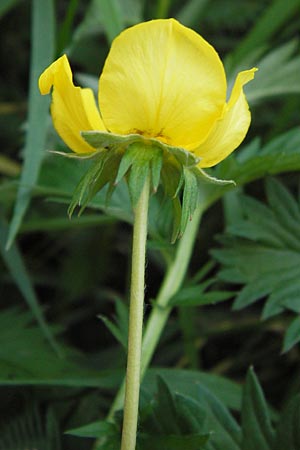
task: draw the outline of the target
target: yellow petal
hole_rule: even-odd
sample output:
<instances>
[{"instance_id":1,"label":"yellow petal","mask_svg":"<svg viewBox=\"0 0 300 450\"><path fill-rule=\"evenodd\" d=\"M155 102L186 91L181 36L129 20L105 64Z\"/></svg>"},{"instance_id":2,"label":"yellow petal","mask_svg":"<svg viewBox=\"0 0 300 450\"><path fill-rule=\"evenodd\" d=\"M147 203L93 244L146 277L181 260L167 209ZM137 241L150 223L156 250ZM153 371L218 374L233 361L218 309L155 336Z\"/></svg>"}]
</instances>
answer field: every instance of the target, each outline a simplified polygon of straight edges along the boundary
<instances>
[{"instance_id":1,"label":"yellow petal","mask_svg":"<svg viewBox=\"0 0 300 450\"><path fill-rule=\"evenodd\" d=\"M210 167L215 165L224 159L233 151L238 147L245 137L250 125L251 117L247 101L243 91L243 86L254 78L254 72L258 69L254 68L253 69L241 72L237 76L228 104L225 104L224 113L221 119L217 121L208 138L193 152L202 159L198 166L203 168Z\"/></svg>"},{"instance_id":2,"label":"yellow petal","mask_svg":"<svg viewBox=\"0 0 300 450\"><path fill-rule=\"evenodd\" d=\"M80 131L96 130L105 131L105 129L98 110L95 103L93 92L89 89L83 89L73 85L71 68L65 54L48 67L41 75L39 81L40 92L44 95L49 93L52 86L53 86L51 113L55 129L64 141L74 152L81 153L88 153L96 151L81 138Z\"/></svg>"},{"instance_id":3,"label":"yellow petal","mask_svg":"<svg viewBox=\"0 0 300 450\"><path fill-rule=\"evenodd\" d=\"M120 134L139 133L149 137L155 137L166 143L188 149L194 148L206 138L216 120L222 112L226 96L226 80L223 66L215 50L201 37L195 32L172 19L166 20L155 20L139 24L124 31L114 40L99 81L99 104L105 126L112 132Z\"/></svg>"}]
</instances>

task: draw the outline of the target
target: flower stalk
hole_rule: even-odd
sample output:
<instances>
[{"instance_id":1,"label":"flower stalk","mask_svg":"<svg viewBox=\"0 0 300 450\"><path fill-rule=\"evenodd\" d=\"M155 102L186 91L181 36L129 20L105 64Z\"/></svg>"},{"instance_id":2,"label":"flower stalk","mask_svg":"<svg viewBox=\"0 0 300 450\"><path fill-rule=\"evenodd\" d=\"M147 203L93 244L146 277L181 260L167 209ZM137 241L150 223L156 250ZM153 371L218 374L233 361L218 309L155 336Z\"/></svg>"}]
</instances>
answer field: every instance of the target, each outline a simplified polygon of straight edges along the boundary
<instances>
[{"instance_id":1,"label":"flower stalk","mask_svg":"<svg viewBox=\"0 0 300 450\"><path fill-rule=\"evenodd\" d=\"M145 277L145 262L147 231L149 196L150 186L149 175L146 180L141 194L135 208L134 217L132 256L131 283L129 321L128 349L124 413L122 435L121 450L134 450L136 443L140 383L141 367L141 358L142 336Z\"/></svg>"},{"instance_id":2,"label":"flower stalk","mask_svg":"<svg viewBox=\"0 0 300 450\"><path fill-rule=\"evenodd\" d=\"M185 232L180 240L179 240L175 258L168 268L166 275L156 300L155 305L148 320L145 330L142 345L141 372L141 379L142 379L149 365L158 343L172 309L168 304L171 298L180 288L185 277L188 266L190 261L203 211L203 206L199 205L194 214L193 218L188 224ZM114 413L123 407L124 402L125 382L121 385L108 416L108 420L113 420Z\"/></svg>"}]
</instances>

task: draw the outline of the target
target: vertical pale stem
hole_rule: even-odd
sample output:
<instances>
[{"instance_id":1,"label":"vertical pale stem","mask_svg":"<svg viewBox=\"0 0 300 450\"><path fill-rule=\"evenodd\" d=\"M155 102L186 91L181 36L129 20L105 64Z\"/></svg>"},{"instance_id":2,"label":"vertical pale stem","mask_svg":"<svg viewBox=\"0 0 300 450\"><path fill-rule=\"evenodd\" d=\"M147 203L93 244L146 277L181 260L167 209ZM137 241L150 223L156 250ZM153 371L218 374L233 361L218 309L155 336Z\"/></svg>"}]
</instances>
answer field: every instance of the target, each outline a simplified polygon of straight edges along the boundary
<instances>
[{"instance_id":1,"label":"vertical pale stem","mask_svg":"<svg viewBox=\"0 0 300 450\"><path fill-rule=\"evenodd\" d=\"M145 274L145 259L147 232L148 209L149 197L149 177L145 183L144 187L135 209L133 235L131 282L129 319L128 351L127 362L125 397L121 450L135 450L136 438L138 414L141 367L141 357L142 335Z\"/></svg>"},{"instance_id":2,"label":"vertical pale stem","mask_svg":"<svg viewBox=\"0 0 300 450\"><path fill-rule=\"evenodd\" d=\"M156 300L155 305L147 323L143 339L142 350L141 377L142 378L150 362L155 350L162 332L172 309L168 304L171 298L180 288L184 279L194 246L197 233L203 209L200 206L195 212L192 221L188 223L187 227L184 234L178 243L178 246L175 258L168 270ZM112 420L115 411L122 408L124 400L124 383L123 383L116 397L107 419Z\"/></svg>"}]
</instances>

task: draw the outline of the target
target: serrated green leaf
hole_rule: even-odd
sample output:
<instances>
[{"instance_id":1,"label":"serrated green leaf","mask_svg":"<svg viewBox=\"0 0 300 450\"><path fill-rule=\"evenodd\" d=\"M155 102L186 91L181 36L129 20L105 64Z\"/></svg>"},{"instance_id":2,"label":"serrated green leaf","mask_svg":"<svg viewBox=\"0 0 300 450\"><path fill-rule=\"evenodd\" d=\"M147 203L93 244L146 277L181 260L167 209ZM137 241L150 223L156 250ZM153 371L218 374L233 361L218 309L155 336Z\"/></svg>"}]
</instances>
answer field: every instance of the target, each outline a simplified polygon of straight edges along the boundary
<instances>
[{"instance_id":1,"label":"serrated green leaf","mask_svg":"<svg viewBox=\"0 0 300 450\"><path fill-rule=\"evenodd\" d=\"M262 318L266 319L280 313L285 309L289 309L297 313L300 313L300 281L298 277L294 278L286 279L285 284L280 286L277 282L276 289L272 293L268 299L263 310Z\"/></svg>"},{"instance_id":2,"label":"serrated green leaf","mask_svg":"<svg viewBox=\"0 0 300 450\"><path fill-rule=\"evenodd\" d=\"M274 443L274 431L272 427L269 411L264 396L263 392L252 368L248 371L246 383L243 393L242 410L242 434L243 432L241 448L243 450L272 450Z\"/></svg>"},{"instance_id":3,"label":"serrated green leaf","mask_svg":"<svg viewBox=\"0 0 300 450\"><path fill-rule=\"evenodd\" d=\"M268 178L266 181L266 191L268 202L272 208L279 222L292 233L300 240L300 229L299 225L300 221L300 205L294 198L289 191L285 188L283 184L278 181L274 178Z\"/></svg>"},{"instance_id":4,"label":"serrated green leaf","mask_svg":"<svg viewBox=\"0 0 300 450\"><path fill-rule=\"evenodd\" d=\"M224 249L213 250L212 255L224 266L217 277L230 283L245 284L236 297L234 304L234 309L240 309L249 305L260 299L267 297L262 316L264 320L287 309L299 314L300 310L300 238L299 231L295 232L295 228L300 210L298 204L284 186L277 181L269 179L266 188L268 194L269 206L254 199L242 196L244 216L233 225L228 228L227 233L219 239Z\"/></svg>"}]
</instances>

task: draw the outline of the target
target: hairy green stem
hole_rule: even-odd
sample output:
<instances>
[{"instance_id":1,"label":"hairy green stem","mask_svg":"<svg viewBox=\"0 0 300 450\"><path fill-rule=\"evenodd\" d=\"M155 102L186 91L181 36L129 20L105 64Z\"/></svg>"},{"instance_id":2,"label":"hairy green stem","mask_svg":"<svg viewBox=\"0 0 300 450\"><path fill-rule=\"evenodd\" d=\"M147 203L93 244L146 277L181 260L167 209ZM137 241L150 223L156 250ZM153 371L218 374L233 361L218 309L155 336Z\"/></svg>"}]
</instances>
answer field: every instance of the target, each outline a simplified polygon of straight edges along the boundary
<instances>
[{"instance_id":1,"label":"hairy green stem","mask_svg":"<svg viewBox=\"0 0 300 450\"><path fill-rule=\"evenodd\" d=\"M134 450L136 445L136 438L138 415L139 395L141 371L141 355L142 337L143 317L145 266L145 259L147 232L149 193L149 176L146 181L142 192L135 209L134 218L132 257L129 321L128 350L127 361L126 382L123 425L122 434L121 450Z\"/></svg>"},{"instance_id":2,"label":"hairy green stem","mask_svg":"<svg viewBox=\"0 0 300 450\"><path fill-rule=\"evenodd\" d=\"M141 378L144 375L153 355L172 308L168 306L169 301L181 286L186 274L187 269L192 253L203 209L199 207L195 212L192 221L189 222L184 234L178 243L175 259L169 267L155 303L154 307L148 320L143 339L142 347ZM116 397L108 416L111 421L116 410L122 409L124 401L125 386L125 382L123 382Z\"/></svg>"}]
</instances>

